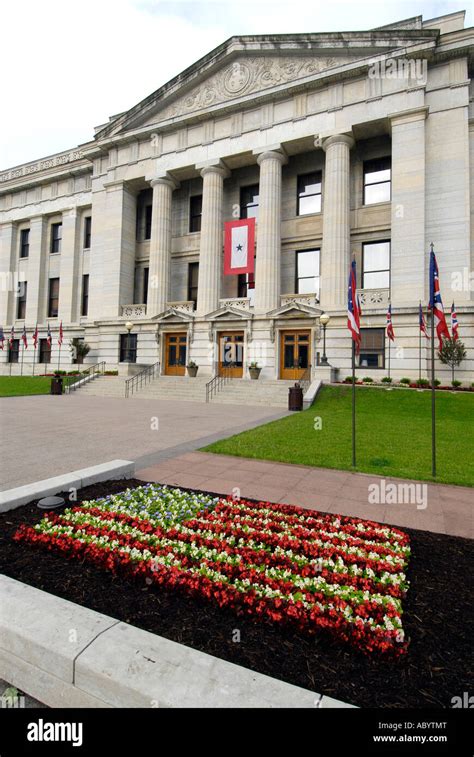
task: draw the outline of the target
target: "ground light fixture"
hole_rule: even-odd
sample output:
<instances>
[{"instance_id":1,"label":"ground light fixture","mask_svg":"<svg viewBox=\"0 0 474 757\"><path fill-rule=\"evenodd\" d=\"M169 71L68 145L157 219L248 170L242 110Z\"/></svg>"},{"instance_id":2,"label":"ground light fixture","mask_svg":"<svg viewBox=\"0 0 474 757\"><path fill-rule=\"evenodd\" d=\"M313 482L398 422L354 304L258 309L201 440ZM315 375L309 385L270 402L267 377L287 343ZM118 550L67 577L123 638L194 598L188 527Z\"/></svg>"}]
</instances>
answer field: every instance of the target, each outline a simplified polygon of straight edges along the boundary
<instances>
[{"instance_id":1,"label":"ground light fixture","mask_svg":"<svg viewBox=\"0 0 474 757\"><path fill-rule=\"evenodd\" d=\"M323 355L321 359L321 365L328 366L329 364L327 359L326 350L326 329L331 317L325 312L320 315L320 322L323 327Z\"/></svg>"},{"instance_id":2,"label":"ground light fixture","mask_svg":"<svg viewBox=\"0 0 474 757\"><path fill-rule=\"evenodd\" d=\"M127 330L127 337L126 354L127 356L124 362L131 362L130 355L130 333L133 328L134 324L133 322L129 321L125 322L125 326Z\"/></svg>"}]
</instances>

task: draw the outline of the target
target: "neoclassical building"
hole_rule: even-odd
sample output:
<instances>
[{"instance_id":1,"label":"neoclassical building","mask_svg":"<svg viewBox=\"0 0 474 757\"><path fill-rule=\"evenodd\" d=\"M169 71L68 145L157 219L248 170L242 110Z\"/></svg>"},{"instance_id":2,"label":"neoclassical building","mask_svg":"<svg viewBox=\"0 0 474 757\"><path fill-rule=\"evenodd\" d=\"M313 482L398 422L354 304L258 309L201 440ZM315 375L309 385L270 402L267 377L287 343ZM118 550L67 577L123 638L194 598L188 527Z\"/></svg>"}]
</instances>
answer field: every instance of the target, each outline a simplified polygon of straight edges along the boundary
<instances>
[{"instance_id":1,"label":"neoclassical building","mask_svg":"<svg viewBox=\"0 0 474 757\"><path fill-rule=\"evenodd\" d=\"M0 320L7 341L14 326L13 348L0 351L0 372L19 371L41 373L58 365L58 324L64 324L61 368L71 369L70 339L83 339L91 347L86 361L129 372L158 363L157 374L181 376L190 360L199 365L199 375L211 378L227 366L235 378L249 378L248 365L255 360L262 369L261 379L295 379L307 373L324 376L322 312L330 316L325 333L328 362L344 377L349 371L351 342L346 326L347 282L350 260L356 256L363 328L359 375L379 378L387 373L386 310L391 300L396 341L391 350L391 374L417 378L419 365L418 305L427 306L429 247L434 242L446 312L454 299L467 356L457 375L465 381L474 381L473 179L474 171L473 66L474 29L465 29L463 11L427 21L420 16L369 31L232 37L135 106L95 128L93 140L68 151L0 172L1 283ZM255 274L223 275L224 222L251 217L256 219ZM428 368L428 343L422 338L421 360L423 376ZM39 348L33 352L31 335L38 324ZM25 326L29 344L22 357L21 334ZM47 343L48 324L52 334L52 350Z\"/></svg>"}]
</instances>

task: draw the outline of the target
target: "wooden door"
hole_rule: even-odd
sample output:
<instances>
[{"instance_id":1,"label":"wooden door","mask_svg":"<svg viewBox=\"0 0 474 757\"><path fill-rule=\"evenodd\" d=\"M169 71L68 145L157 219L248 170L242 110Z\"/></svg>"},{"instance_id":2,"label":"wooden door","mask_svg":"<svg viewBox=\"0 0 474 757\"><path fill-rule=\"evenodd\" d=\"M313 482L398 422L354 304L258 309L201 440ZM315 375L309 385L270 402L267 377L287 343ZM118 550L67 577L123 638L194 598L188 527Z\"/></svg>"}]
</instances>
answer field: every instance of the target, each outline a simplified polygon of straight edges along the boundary
<instances>
[{"instance_id":1,"label":"wooden door","mask_svg":"<svg viewBox=\"0 0 474 757\"><path fill-rule=\"evenodd\" d=\"M225 367L227 374L234 378L242 378L243 374L244 344L244 332L221 332L219 335L219 373L222 373Z\"/></svg>"},{"instance_id":2,"label":"wooden door","mask_svg":"<svg viewBox=\"0 0 474 757\"><path fill-rule=\"evenodd\" d=\"M302 378L310 364L311 357L310 336L310 331L282 331L280 338L280 378L288 380L298 380Z\"/></svg>"},{"instance_id":3,"label":"wooden door","mask_svg":"<svg viewBox=\"0 0 474 757\"><path fill-rule=\"evenodd\" d=\"M187 340L186 333L169 333L165 335L165 375L184 376L186 368L186 348Z\"/></svg>"}]
</instances>

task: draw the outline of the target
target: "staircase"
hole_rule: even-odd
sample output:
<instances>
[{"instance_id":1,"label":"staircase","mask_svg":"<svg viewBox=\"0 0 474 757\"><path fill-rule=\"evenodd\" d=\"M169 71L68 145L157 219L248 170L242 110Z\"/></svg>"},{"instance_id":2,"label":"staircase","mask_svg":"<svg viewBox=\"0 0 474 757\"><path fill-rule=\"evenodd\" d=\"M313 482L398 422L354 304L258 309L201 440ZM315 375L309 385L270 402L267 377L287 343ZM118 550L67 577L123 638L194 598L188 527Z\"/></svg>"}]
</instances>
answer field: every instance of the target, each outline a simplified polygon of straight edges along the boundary
<instances>
[{"instance_id":1,"label":"staircase","mask_svg":"<svg viewBox=\"0 0 474 757\"><path fill-rule=\"evenodd\" d=\"M293 385L295 381L273 380L247 380L233 379L224 385L212 398L211 404L262 405L285 408L288 401L288 388ZM133 398L206 402L206 385L209 381L209 376L191 378L187 377L160 376L144 386L133 394ZM79 393L93 396L116 397L125 398L125 384L126 378L114 376L101 376L78 389Z\"/></svg>"}]
</instances>

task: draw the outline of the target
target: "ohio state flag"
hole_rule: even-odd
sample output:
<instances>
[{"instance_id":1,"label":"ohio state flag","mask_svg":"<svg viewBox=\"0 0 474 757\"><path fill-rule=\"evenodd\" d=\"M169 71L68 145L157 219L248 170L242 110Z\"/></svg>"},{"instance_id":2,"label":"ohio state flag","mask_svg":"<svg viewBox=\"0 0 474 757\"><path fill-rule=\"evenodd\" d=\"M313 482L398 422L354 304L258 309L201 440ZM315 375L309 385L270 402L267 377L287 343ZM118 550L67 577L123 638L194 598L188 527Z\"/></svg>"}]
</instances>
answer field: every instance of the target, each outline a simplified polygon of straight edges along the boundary
<instances>
[{"instance_id":1,"label":"ohio state flag","mask_svg":"<svg viewBox=\"0 0 474 757\"><path fill-rule=\"evenodd\" d=\"M252 274L254 270L255 223L255 218L249 218L244 220L225 222L224 268L224 275L231 275L247 273Z\"/></svg>"}]
</instances>

